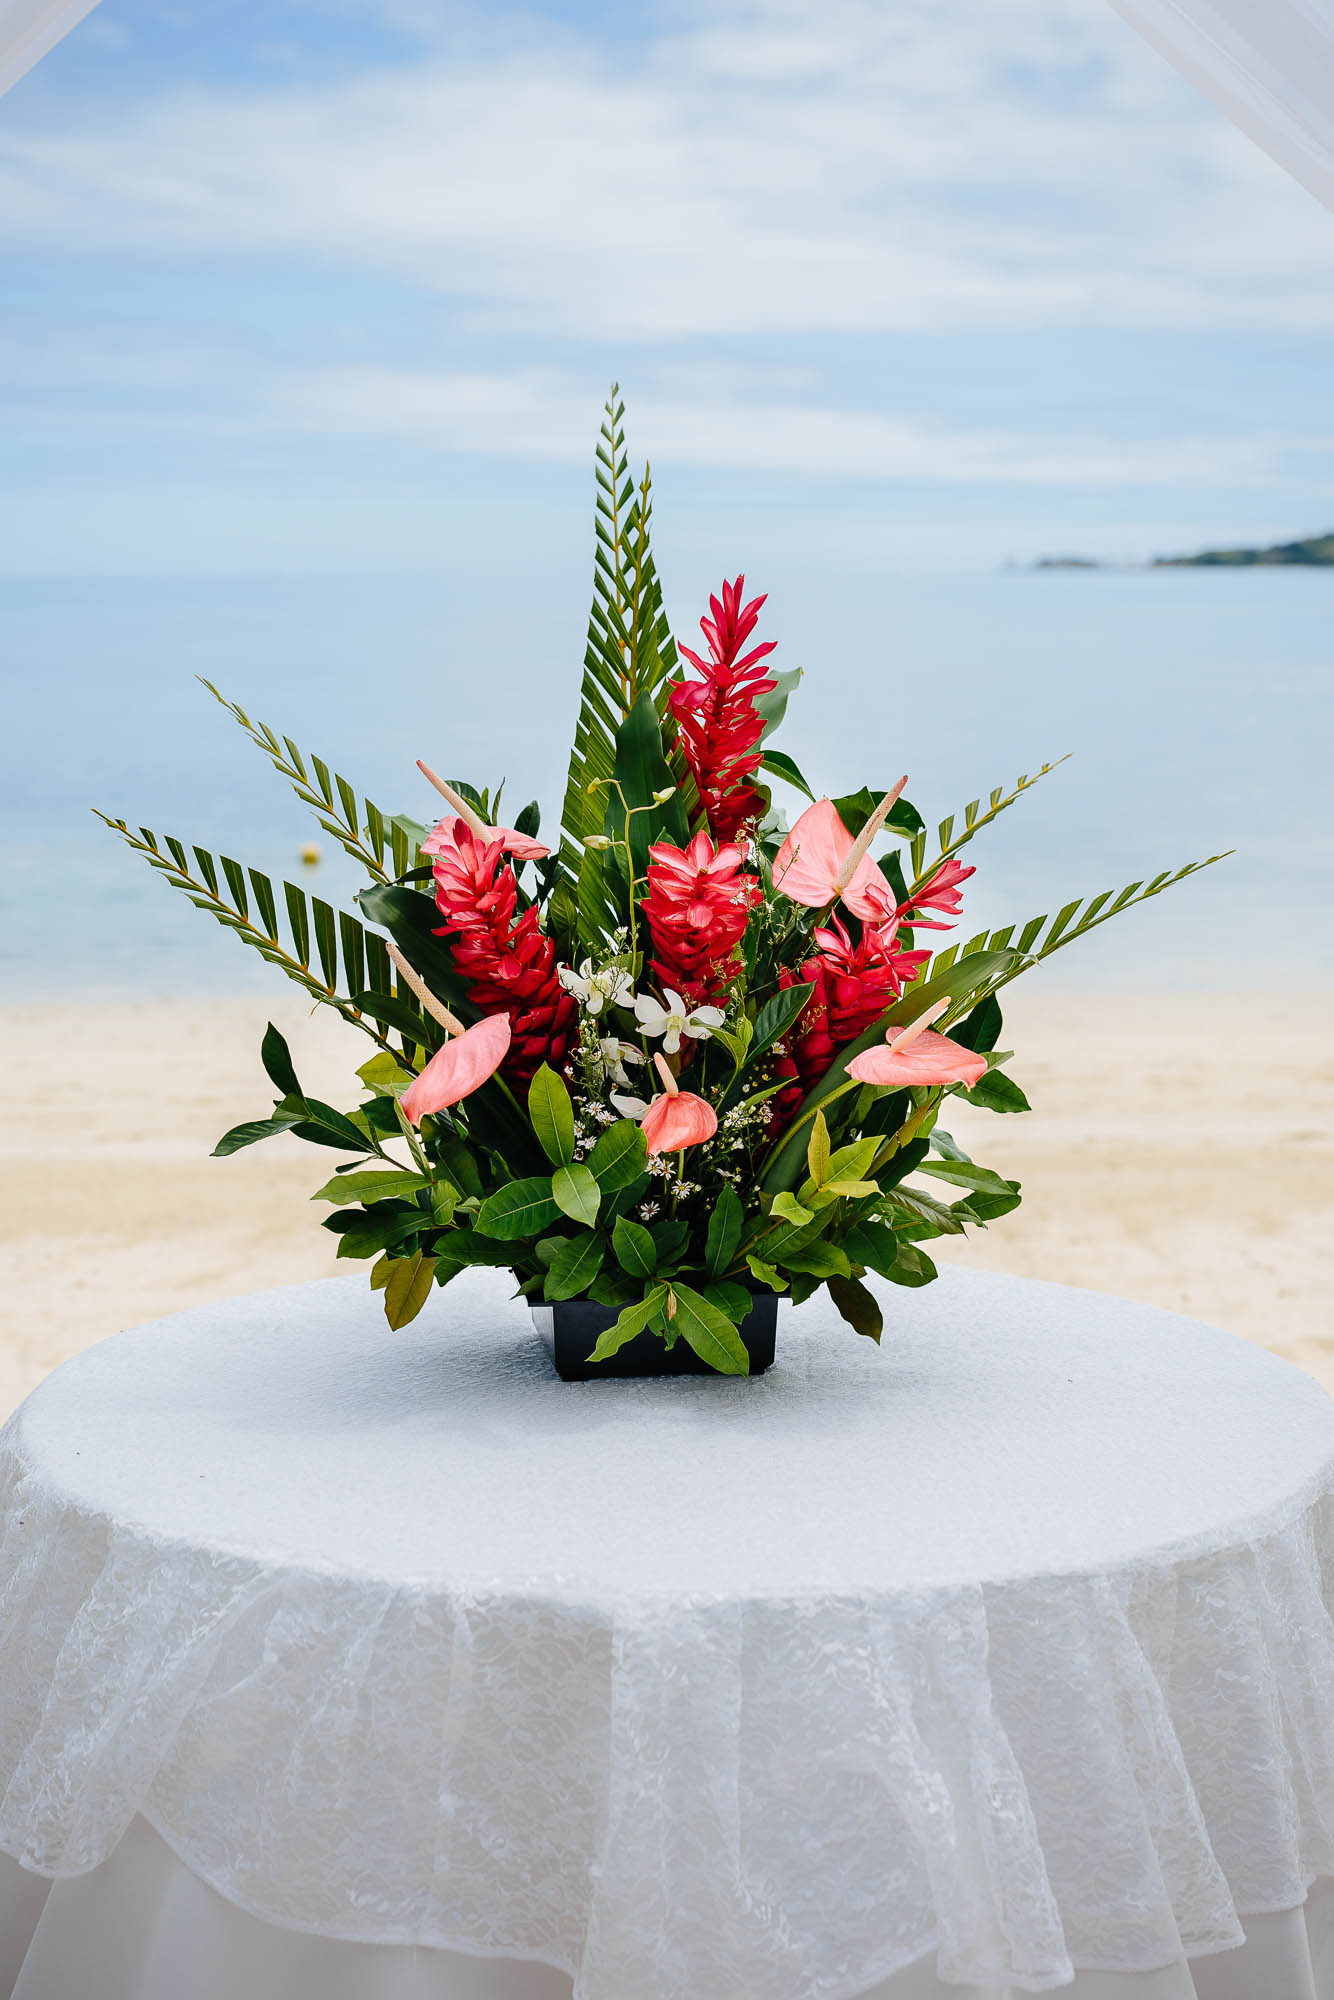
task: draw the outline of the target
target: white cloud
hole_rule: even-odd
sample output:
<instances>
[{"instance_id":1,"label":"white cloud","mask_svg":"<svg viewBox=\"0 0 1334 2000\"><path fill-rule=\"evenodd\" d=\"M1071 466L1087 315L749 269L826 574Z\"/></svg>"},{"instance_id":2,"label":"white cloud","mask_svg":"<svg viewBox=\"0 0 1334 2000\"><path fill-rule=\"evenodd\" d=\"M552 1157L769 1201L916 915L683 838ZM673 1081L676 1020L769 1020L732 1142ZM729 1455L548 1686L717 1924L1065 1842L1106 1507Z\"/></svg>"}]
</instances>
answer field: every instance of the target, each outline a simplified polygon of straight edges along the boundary
<instances>
[{"instance_id":1,"label":"white cloud","mask_svg":"<svg viewBox=\"0 0 1334 2000\"><path fill-rule=\"evenodd\" d=\"M1295 442L1280 436L1178 436L1137 443L1088 433L1041 436L992 428L957 429L873 410L822 406L792 393L780 401L728 395L650 393L634 398L635 445L655 464L786 472L818 477L969 485L1007 483L1044 486L1189 488L1222 482L1264 484L1276 478L1280 458ZM443 450L586 463L596 404L586 384L548 371L430 373L377 367L295 371L270 385L270 421L317 434L407 439ZM1301 439L1302 449L1330 451L1331 440Z\"/></svg>"},{"instance_id":2,"label":"white cloud","mask_svg":"<svg viewBox=\"0 0 1334 2000\"><path fill-rule=\"evenodd\" d=\"M505 325L633 342L683 336L1051 325L1326 327L1334 323L1334 237L1327 217L1094 0L715 0L633 57L499 11L454 54L428 49L421 59L333 85L217 87L78 109L66 127L0 133L0 243L159 255L256 252L394 272Z\"/></svg>"}]
</instances>

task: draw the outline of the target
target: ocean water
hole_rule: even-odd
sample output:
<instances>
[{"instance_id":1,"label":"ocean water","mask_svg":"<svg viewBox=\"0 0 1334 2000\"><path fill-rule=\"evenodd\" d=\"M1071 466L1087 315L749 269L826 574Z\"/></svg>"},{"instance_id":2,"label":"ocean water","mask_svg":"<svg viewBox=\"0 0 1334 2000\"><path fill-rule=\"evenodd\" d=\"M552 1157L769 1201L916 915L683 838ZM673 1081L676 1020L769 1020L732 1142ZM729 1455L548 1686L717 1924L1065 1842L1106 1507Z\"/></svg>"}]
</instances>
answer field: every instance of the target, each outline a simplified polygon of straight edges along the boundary
<instances>
[{"instance_id":1,"label":"ocean water","mask_svg":"<svg viewBox=\"0 0 1334 2000\"><path fill-rule=\"evenodd\" d=\"M807 669L779 741L820 791L887 785L907 768L910 795L930 822L1068 752L1072 758L973 844L964 936L1228 848L1233 858L1061 952L1036 977L1069 990L1313 989L1334 976L1334 841L1330 776L1334 691L1334 573L865 574L821 564L806 577L784 564L762 628L781 643L774 663ZM92 817L91 806L289 876L336 903L350 896L355 874L195 676L206 675L255 715L317 753L387 810L428 815L434 798L412 767L415 756L482 784L506 776L511 809L536 795L549 828L557 815L580 674L588 587L565 566L516 577L501 566L465 576L39 580L0 584L5 693L0 763L0 998L81 991L171 993L259 989L280 977L171 889ZM708 580L686 573L668 608L686 637ZM325 858L303 869L298 850L313 834Z\"/></svg>"}]
</instances>

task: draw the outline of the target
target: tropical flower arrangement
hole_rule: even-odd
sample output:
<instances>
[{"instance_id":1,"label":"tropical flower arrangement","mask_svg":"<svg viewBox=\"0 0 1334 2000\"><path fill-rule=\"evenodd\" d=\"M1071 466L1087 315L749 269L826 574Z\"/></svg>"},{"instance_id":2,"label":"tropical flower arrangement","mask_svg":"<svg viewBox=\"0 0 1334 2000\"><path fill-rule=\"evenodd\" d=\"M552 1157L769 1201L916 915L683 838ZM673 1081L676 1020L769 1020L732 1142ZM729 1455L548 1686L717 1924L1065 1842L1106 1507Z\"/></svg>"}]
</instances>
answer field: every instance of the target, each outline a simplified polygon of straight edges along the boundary
<instances>
[{"instance_id":1,"label":"tropical flower arrangement","mask_svg":"<svg viewBox=\"0 0 1334 2000\"><path fill-rule=\"evenodd\" d=\"M1002 1049L1001 989L1077 937L1209 864L1197 862L939 950L936 939L960 921L968 845L1054 765L941 821L932 840L900 777L836 799L818 794L773 737L801 674L771 667L776 641L756 636L764 598L726 581L702 621L703 651L672 643L650 547L651 484L629 476L619 395L612 393L598 444L595 594L560 833L544 843L536 803L503 822L499 795L419 766L435 808L430 820L386 815L322 762L230 703L223 704L369 877L355 917L288 883L280 895L259 871L113 819L106 822L181 891L371 1039L359 1104L341 1111L304 1092L284 1038L270 1025L261 1056L278 1097L270 1114L226 1133L219 1156L283 1132L347 1156L319 1192L341 1257L368 1260L391 1327L411 1321L432 1291L472 1265L505 1267L528 1302L590 1301L603 1309L595 1363L647 1332L727 1375L749 1370L741 1328L759 1297L805 1300L822 1285L856 1333L879 1339L883 1315L866 1273L912 1288L936 1276L925 1243L988 1223L1019 1205L1020 1185L970 1159L942 1123L952 1095L1004 1115L1029 1108ZM771 798L771 779L808 801L790 824Z\"/></svg>"}]
</instances>

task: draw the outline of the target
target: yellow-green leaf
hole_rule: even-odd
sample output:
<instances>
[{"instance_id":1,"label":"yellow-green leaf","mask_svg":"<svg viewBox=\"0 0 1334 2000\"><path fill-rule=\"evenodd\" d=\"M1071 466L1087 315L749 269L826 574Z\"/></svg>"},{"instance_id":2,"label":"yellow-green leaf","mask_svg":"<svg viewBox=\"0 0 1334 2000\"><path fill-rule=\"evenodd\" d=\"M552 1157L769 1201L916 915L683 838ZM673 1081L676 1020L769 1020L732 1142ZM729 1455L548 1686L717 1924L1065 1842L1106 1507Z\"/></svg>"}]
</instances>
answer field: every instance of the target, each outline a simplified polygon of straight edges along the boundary
<instances>
[{"instance_id":1,"label":"yellow-green leaf","mask_svg":"<svg viewBox=\"0 0 1334 2000\"><path fill-rule=\"evenodd\" d=\"M436 1261L417 1252L412 1258L392 1260L384 1290L384 1308L386 1320L392 1329L397 1330L411 1322L421 1310L429 1296L435 1275Z\"/></svg>"},{"instance_id":2,"label":"yellow-green leaf","mask_svg":"<svg viewBox=\"0 0 1334 2000\"><path fill-rule=\"evenodd\" d=\"M807 1148L807 1163L810 1177L817 1187L821 1185L827 1176L831 1157L829 1134L823 1111L816 1111L813 1121Z\"/></svg>"}]
</instances>

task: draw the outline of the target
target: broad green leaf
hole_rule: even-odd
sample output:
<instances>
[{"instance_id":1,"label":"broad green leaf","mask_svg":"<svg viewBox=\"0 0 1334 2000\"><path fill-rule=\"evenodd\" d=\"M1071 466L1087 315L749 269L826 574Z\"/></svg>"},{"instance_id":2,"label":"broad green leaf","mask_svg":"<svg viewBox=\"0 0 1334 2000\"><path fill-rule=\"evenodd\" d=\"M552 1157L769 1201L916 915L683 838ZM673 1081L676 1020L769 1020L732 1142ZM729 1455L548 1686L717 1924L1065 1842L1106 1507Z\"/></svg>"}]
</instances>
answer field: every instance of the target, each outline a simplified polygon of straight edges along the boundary
<instances>
[{"instance_id":1,"label":"broad green leaf","mask_svg":"<svg viewBox=\"0 0 1334 2000\"><path fill-rule=\"evenodd\" d=\"M1031 1109L1029 1102L1021 1088L1000 1069L992 1069L980 1078L966 1094L966 1101L998 1113L1022 1113Z\"/></svg>"},{"instance_id":2,"label":"broad green leaf","mask_svg":"<svg viewBox=\"0 0 1334 2000\"><path fill-rule=\"evenodd\" d=\"M435 1259L418 1252L411 1258L391 1261L384 1288L384 1312L389 1326L396 1331L411 1322L418 1314L429 1296L436 1272Z\"/></svg>"},{"instance_id":3,"label":"broad green leaf","mask_svg":"<svg viewBox=\"0 0 1334 2000\"><path fill-rule=\"evenodd\" d=\"M374 1291L382 1291L387 1284L393 1260L386 1253L380 1257L372 1267L369 1276L370 1287Z\"/></svg>"},{"instance_id":4,"label":"broad green leaf","mask_svg":"<svg viewBox=\"0 0 1334 2000\"><path fill-rule=\"evenodd\" d=\"M785 1190L775 1197L771 1212L773 1216L801 1226L813 1221L814 1211L806 1207L789 1191Z\"/></svg>"},{"instance_id":5,"label":"broad green leaf","mask_svg":"<svg viewBox=\"0 0 1334 2000\"><path fill-rule=\"evenodd\" d=\"M915 1244L901 1241L898 1261L893 1266L881 1273L891 1281L905 1287L920 1287L935 1280L938 1274L937 1268L929 1256Z\"/></svg>"},{"instance_id":6,"label":"broad green leaf","mask_svg":"<svg viewBox=\"0 0 1334 2000\"><path fill-rule=\"evenodd\" d=\"M299 1096L303 1093L295 1072L287 1041L271 1022L267 1025L261 1048L261 1059L266 1072L282 1096Z\"/></svg>"},{"instance_id":7,"label":"broad green leaf","mask_svg":"<svg viewBox=\"0 0 1334 2000\"><path fill-rule=\"evenodd\" d=\"M783 752L765 749L762 756L762 769L794 786L813 802L816 797L809 784L792 758Z\"/></svg>"},{"instance_id":8,"label":"broad green leaf","mask_svg":"<svg viewBox=\"0 0 1334 2000\"><path fill-rule=\"evenodd\" d=\"M311 1199L317 1201L345 1202L350 1201L372 1202L393 1197L406 1197L432 1184L426 1177L393 1169L356 1172L332 1177Z\"/></svg>"},{"instance_id":9,"label":"broad green leaf","mask_svg":"<svg viewBox=\"0 0 1334 2000\"><path fill-rule=\"evenodd\" d=\"M833 801L836 810L850 833L857 835L879 805L889 786L878 788L864 787L856 794L845 795ZM924 824L919 814L906 798L900 797L891 808L885 823L888 829L910 839L921 834Z\"/></svg>"},{"instance_id":10,"label":"broad green leaf","mask_svg":"<svg viewBox=\"0 0 1334 2000\"><path fill-rule=\"evenodd\" d=\"M988 993L972 1010L965 1019L951 1029L951 1038L963 1046L976 1052L989 1052L995 1048L1003 1027L1002 1009L994 994Z\"/></svg>"},{"instance_id":11,"label":"broad green leaf","mask_svg":"<svg viewBox=\"0 0 1334 2000\"><path fill-rule=\"evenodd\" d=\"M771 670L766 667L766 677L776 682L773 688L754 697L753 708L764 720L764 727L760 741L764 744L782 723L788 701L803 677L804 670L800 668Z\"/></svg>"},{"instance_id":12,"label":"broad green leaf","mask_svg":"<svg viewBox=\"0 0 1334 2000\"><path fill-rule=\"evenodd\" d=\"M482 1234L510 1242L537 1236L556 1221L561 1211L553 1196L551 1182L546 1178L535 1177L514 1181L486 1198L479 1209L474 1226Z\"/></svg>"},{"instance_id":13,"label":"broad green leaf","mask_svg":"<svg viewBox=\"0 0 1334 2000\"><path fill-rule=\"evenodd\" d=\"M788 1281L774 1266L752 1254L747 1254L746 1262L752 1273L760 1282L776 1292L781 1292L787 1289Z\"/></svg>"},{"instance_id":14,"label":"broad green leaf","mask_svg":"<svg viewBox=\"0 0 1334 2000\"><path fill-rule=\"evenodd\" d=\"M626 1306L613 1326L602 1333L589 1357L590 1362L599 1362L609 1358L646 1328L665 1306L668 1294L666 1285L656 1285L642 1300Z\"/></svg>"},{"instance_id":15,"label":"broad green leaf","mask_svg":"<svg viewBox=\"0 0 1334 2000\"><path fill-rule=\"evenodd\" d=\"M952 1205L955 1212L984 1226L988 1222L1012 1211L1022 1204L1022 1196L1019 1182L1004 1183L1004 1191L982 1191L971 1193L963 1200Z\"/></svg>"},{"instance_id":16,"label":"broad green leaf","mask_svg":"<svg viewBox=\"0 0 1334 2000\"><path fill-rule=\"evenodd\" d=\"M800 1272L819 1278L827 1279L836 1275L850 1276L849 1260L844 1251L834 1244L816 1240L798 1251L784 1253L782 1259L784 1266L791 1271Z\"/></svg>"},{"instance_id":17,"label":"broad green leaf","mask_svg":"<svg viewBox=\"0 0 1334 2000\"><path fill-rule=\"evenodd\" d=\"M935 1234L962 1234L964 1226L953 1210L925 1191L899 1185L889 1198L896 1216L901 1214L913 1225L925 1225Z\"/></svg>"},{"instance_id":18,"label":"broad green leaf","mask_svg":"<svg viewBox=\"0 0 1334 2000\"><path fill-rule=\"evenodd\" d=\"M823 1111L817 1111L811 1125L807 1146L807 1166L810 1177L817 1188L822 1185L828 1174L831 1155L829 1134Z\"/></svg>"},{"instance_id":19,"label":"broad green leaf","mask_svg":"<svg viewBox=\"0 0 1334 2000\"><path fill-rule=\"evenodd\" d=\"M663 730L653 693L642 691L616 733L614 764L615 786L607 788L605 832L619 844L626 836L626 809L630 809L629 838L637 876L642 876L647 868L649 843L663 838L684 847L690 833L683 803L663 750ZM670 794L665 800L657 796L666 790Z\"/></svg>"},{"instance_id":20,"label":"broad green leaf","mask_svg":"<svg viewBox=\"0 0 1334 2000\"><path fill-rule=\"evenodd\" d=\"M645 1172L647 1163L646 1145L639 1124L633 1121L624 1120L605 1129L594 1145L587 1161L588 1168L604 1192L612 1192L630 1185Z\"/></svg>"},{"instance_id":21,"label":"broad green leaf","mask_svg":"<svg viewBox=\"0 0 1334 2000\"><path fill-rule=\"evenodd\" d=\"M686 1250L690 1236L689 1225L678 1219L669 1218L653 1223L650 1231L656 1248L659 1271L666 1271Z\"/></svg>"},{"instance_id":22,"label":"broad green leaf","mask_svg":"<svg viewBox=\"0 0 1334 2000\"><path fill-rule=\"evenodd\" d=\"M883 1326L881 1309L873 1294L855 1278L835 1275L827 1279L827 1288L841 1316L859 1334L869 1338L879 1344Z\"/></svg>"},{"instance_id":23,"label":"broad green leaf","mask_svg":"<svg viewBox=\"0 0 1334 2000\"><path fill-rule=\"evenodd\" d=\"M588 1165L581 1163L558 1167L551 1179L550 1190L556 1206L572 1220L590 1228L596 1223L601 1197L600 1184Z\"/></svg>"},{"instance_id":24,"label":"broad green leaf","mask_svg":"<svg viewBox=\"0 0 1334 2000\"><path fill-rule=\"evenodd\" d=\"M719 1373L730 1375L748 1375L750 1370L749 1355L733 1322L701 1294L686 1286L677 1285L673 1288L676 1302L674 1324L677 1334L684 1338L698 1356Z\"/></svg>"},{"instance_id":25,"label":"broad green leaf","mask_svg":"<svg viewBox=\"0 0 1334 2000\"><path fill-rule=\"evenodd\" d=\"M246 1147L271 1136L290 1131L298 1120L284 1116L276 1116L268 1119L248 1121L231 1128L216 1144L211 1157L226 1157Z\"/></svg>"},{"instance_id":26,"label":"broad green leaf","mask_svg":"<svg viewBox=\"0 0 1334 2000\"><path fill-rule=\"evenodd\" d=\"M650 1232L641 1225L622 1217L616 1220L612 1234L613 1249L620 1265L632 1277L651 1278L657 1270L657 1250Z\"/></svg>"},{"instance_id":27,"label":"broad green leaf","mask_svg":"<svg viewBox=\"0 0 1334 2000\"><path fill-rule=\"evenodd\" d=\"M744 1219L744 1208L734 1188L724 1185L719 1195L709 1222L706 1242L705 1265L711 1277L719 1278L732 1262L740 1241Z\"/></svg>"},{"instance_id":28,"label":"broad green leaf","mask_svg":"<svg viewBox=\"0 0 1334 2000\"><path fill-rule=\"evenodd\" d=\"M961 1187L1001 1195L1013 1192L1010 1183L994 1171L972 1163L949 1160L925 1159L920 1163L918 1171Z\"/></svg>"},{"instance_id":29,"label":"broad green leaf","mask_svg":"<svg viewBox=\"0 0 1334 2000\"><path fill-rule=\"evenodd\" d=\"M415 1077L392 1054L381 1052L357 1069L356 1075L367 1087L378 1095L396 1098L409 1088Z\"/></svg>"},{"instance_id":30,"label":"broad green leaf","mask_svg":"<svg viewBox=\"0 0 1334 2000\"><path fill-rule=\"evenodd\" d=\"M543 1298L556 1301L580 1297L586 1294L602 1267L606 1246L599 1236L589 1231L565 1240L549 1265L543 1287Z\"/></svg>"},{"instance_id":31,"label":"broad green leaf","mask_svg":"<svg viewBox=\"0 0 1334 2000\"><path fill-rule=\"evenodd\" d=\"M873 1136L858 1140L834 1151L830 1158L826 1178L829 1182L834 1179L861 1180L869 1173L881 1145L880 1138Z\"/></svg>"},{"instance_id":32,"label":"broad green leaf","mask_svg":"<svg viewBox=\"0 0 1334 2000\"><path fill-rule=\"evenodd\" d=\"M751 1310L753 1301L750 1293L743 1285L730 1281L708 1283L703 1289L703 1296L722 1313L739 1327Z\"/></svg>"},{"instance_id":33,"label":"broad green leaf","mask_svg":"<svg viewBox=\"0 0 1334 2000\"><path fill-rule=\"evenodd\" d=\"M375 1255L432 1226L430 1218L417 1209L386 1214L382 1208L366 1211L353 1211L354 1220L334 1216L327 1218L323 1226L339 1234L338 1258L360 1259Z\"/></svg>"},{"instance_id":34,"label":"broad green leaf","mask_svg":"<svg viewBox=\"0 0 1334 2000\"><path fill-rule=\"evenodd\" d=\"M760 1009L753 1024L753 1034L746 1060L747 1068L760 1059L791 1027L812 996L814 988L805 981L775 993Z\"/></svg>"},{"instance_id":35,"label":"broad green leaf","mask_svg":"<svg viewBox=\"0 0 1334 2000\"><path fill-rule=\"evenodd\" d=\"M528 1093L528 1109L533 1128L549 1160L557 1167L573 1160L575 1143L573 1106L565 1083L548 1064L543 1063L533 1076Z\"/></svg>"},{"instance_id":36,"label":"broad green leaf","mask_svg":"<svg viewBox=\"0 0 1334 2000\"><path fill-rule=\"evenodd\" d=\"M893 1230L884 1224L869 1220L863 1220L854 1224L841 1239L841 1246L852 1261L888 1277L899 1260L902 1247Z\"/></svg>"},{"instance_id":37,"label":"broad green leaf","mask_svg":"<svg viewBox=\"0 0 1334 2000\"><path fill-rule=\"evenodd\" d=\"M283 1098L275 1109L275 1115L295 1119L291 1126L294 1136L341 1150L364 1154L375 1149L364 1133L343 1114L319 1100L306 1096L292 1096Z\"/></svg>"},{"instance_id":38,"label":"broad green leaf","mask_svg":"<svg viewBox=\"0 0 1334 2000\"><path fill-rule=\"evenodd\" d=\"M932 1150L948 1161L966 1164L971 1164L971 1159L958 1145L951 1135L944 1131L938 1125L932 1129L930 1137L930 1146Z\"/></svg>"}]
</instances>

